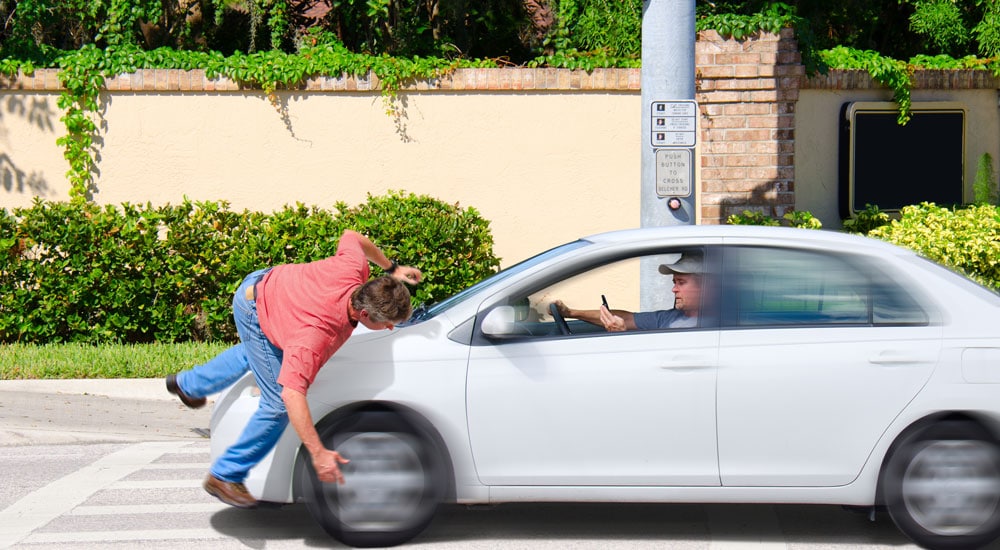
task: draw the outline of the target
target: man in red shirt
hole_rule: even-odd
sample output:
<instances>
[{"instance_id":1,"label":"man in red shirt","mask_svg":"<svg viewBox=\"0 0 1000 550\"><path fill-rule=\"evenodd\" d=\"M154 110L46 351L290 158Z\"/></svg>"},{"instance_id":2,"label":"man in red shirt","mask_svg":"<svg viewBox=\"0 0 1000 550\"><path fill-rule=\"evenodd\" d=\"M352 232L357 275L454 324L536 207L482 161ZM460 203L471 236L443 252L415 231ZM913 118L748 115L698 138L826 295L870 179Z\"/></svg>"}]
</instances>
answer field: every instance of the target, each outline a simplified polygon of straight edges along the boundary
<instances>
[{"instance_id":1,"label":"man in red shirt","mask_svg":"<svg viewBox=\"0 0 1000 550\"><path fill-rule=\"evenodd\" d=\"M359 323L372 330L390 329L409 318L412 311L409 291L403 283L417 284L423 276L417 268L397 265L366 237L348 229L342 234L335 256L304 264L284 264L249 274L235 293L233 303L234 318L241 342L204 364L166 378L167 389L189 407L196 408L206 404L205 396L221 391L241 378L248 370L253 372L261 392L259 407L236 442L213 463L203 486L208 493L235 507L252 508L258 503L243 484L249 470L269 453L290 422L310 454L320 481L344 483L339 465L348 461L334 450L326 449L316 432L305 395L322 365L341 347ZM369 261L381 267L388 275L369 280Z\"/></svg>"}]
</instances>

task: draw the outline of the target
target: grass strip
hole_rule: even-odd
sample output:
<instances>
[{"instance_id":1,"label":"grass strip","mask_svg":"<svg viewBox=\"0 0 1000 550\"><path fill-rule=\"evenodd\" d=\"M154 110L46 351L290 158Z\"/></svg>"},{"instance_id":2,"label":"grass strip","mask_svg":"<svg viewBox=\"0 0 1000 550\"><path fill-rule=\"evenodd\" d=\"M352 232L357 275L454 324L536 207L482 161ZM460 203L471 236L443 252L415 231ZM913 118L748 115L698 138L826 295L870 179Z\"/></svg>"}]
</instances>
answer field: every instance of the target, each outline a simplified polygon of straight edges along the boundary
<instances>
[{"instance_id":1,"label":"grass strip","mask_svg":"<svg viewBox=\"0 0 1000 550\"><path fill-rule=\"evenodd\" d=\"M68 343L39 345L21 344L0 345L0 380L33 379L141 378L157 378L205 362L231 345L223 343L129 344L103 344L99 345Z\"/></svg>"}]
</instances>

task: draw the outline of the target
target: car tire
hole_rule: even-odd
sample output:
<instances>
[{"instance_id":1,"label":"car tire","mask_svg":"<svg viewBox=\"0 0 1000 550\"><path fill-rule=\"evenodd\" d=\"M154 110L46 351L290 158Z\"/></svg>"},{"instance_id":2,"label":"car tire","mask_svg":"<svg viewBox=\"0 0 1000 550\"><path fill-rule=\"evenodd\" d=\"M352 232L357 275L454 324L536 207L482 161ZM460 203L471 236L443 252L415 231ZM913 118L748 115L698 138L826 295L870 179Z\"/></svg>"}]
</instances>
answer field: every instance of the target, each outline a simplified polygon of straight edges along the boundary
<instances>
[{"instance_id":1,"label":"car tire","mask_svg":"<svg viewBox=\"0 0 1000 550\"><path fill-rule=\"evenodd\" d=\"M882 473L882 495L889 514L900 531L917 544L926 548L951 550L983 547L1000 537L1000 447L992 435L972 422L946 421L927 426L903 437L891 452Z\"/></svg>"},{"instance_id":2,"label":"car tire","mask_svg":"<svg viewBox=\"0 0 1000 550\"><path fill-rule=\"evenodd\" d=\"M357 547L386 547L405 543L423 531L432 520L438 506L447 493L446 460L434 437L397 413L385 411L356 412L345 418L331 422L321 422L316 428L326 448L336 450L351 462L340 466L346 480L343 485L319 482L307 450L303 447L300 452L296 476L297 494L302 495L312 516L330 536L347 545Z\"/></svg>"}]
</instances>

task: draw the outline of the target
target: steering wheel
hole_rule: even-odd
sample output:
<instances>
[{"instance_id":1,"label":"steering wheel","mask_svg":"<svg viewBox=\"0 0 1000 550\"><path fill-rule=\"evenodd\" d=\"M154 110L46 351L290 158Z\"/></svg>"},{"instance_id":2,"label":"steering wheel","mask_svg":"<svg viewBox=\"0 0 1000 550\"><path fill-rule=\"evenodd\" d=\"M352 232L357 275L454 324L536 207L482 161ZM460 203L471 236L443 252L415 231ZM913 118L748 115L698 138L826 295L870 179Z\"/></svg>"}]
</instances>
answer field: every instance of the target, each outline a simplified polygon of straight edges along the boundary
<instances>
[{"instance_id":1,"label":"steering wheel","mask_svg":"<svg viewBox=\"0 0 1000 550\"><path fill-rule=\"evenodd\" d=\"M559 311L555 303L554 302L549 304L549 311L553 317L559 330L562 335L570 335L571 333L569 326L566 320Z\"/></svg>"}]
</instances>

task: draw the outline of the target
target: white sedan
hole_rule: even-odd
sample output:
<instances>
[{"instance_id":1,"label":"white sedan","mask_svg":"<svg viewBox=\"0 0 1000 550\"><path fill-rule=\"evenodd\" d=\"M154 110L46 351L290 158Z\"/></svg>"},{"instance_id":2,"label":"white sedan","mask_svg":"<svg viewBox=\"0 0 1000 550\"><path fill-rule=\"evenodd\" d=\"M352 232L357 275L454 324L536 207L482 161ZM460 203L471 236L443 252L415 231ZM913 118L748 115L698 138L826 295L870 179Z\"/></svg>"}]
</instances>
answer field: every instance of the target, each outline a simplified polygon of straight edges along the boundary
<instances>
[{"instance_id":1,"label":"white sedan","mask_svg":"<svg viewBox=\"0 0 1000 550\"><path fill-rule=\"evenodd\" d=\"M304 500L315 518L332 537L355 547L404 543L427 527L439 503L569 502L808 503L886 508L899 529L918 544L933 548L974 548L1000 537L1000 296L910 251L879 241L835 232L742 226L688 226L610 232L568 243L517 264L441 302L417 310L411 321L393 331L357 332L319 374L307 397L324 444L348 457L344 485L319 483L293 429L288 428L271 454L251 472L246 484L256 498L284 504ZM600 309L603 295L614 312L669 310L675 304L670 266L685 255L702 260L697 319L686 327L610 332L598 323L565 318L551 304L557 300L575 308ZM233 442L258 404L255 383L249 374L217 399L211 423L213 459Z\"/></svg>"}]
</instances>

